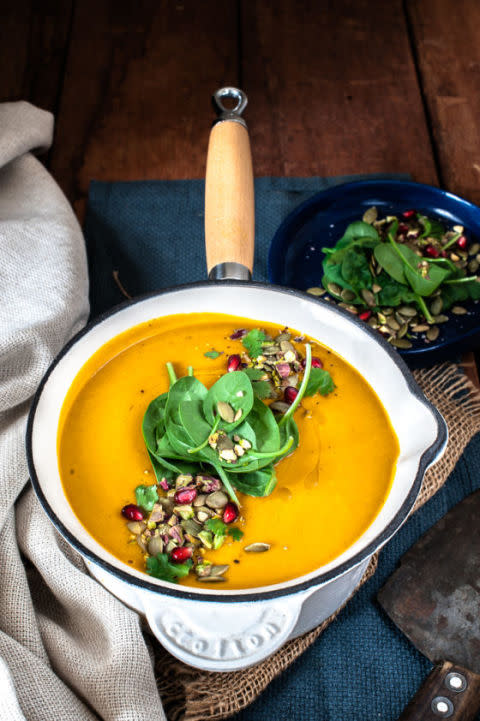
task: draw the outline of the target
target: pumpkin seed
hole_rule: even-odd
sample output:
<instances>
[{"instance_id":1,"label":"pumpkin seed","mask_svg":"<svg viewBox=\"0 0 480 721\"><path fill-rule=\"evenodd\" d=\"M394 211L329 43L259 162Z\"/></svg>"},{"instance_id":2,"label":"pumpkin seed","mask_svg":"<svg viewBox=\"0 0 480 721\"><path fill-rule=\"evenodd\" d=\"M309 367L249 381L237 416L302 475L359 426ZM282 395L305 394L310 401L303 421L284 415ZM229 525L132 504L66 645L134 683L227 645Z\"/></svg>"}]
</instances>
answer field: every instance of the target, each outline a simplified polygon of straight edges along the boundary
<instances>
[{"instance_id":1,"label":"pumpkin seed","mask_svg":"<svg viewBox=\"0 0 480 721\"><path fill-rule=\"evenodd\" d=\"M387 307L383 309L383 313L386 317L387 316L393 315L394 311L393 308Z\"/></svg>"},{"instance_id":2,"label":"pumpkin seed","mask_svg":"<svg viewBox=\"0 0 480 721\"><path fill-rule=\"evenodd\" d=\"M147 547L144 539L142 535L138 535L137 537L136 535L136 542L143 552L147 552Z\"/></svg>"},{"instance_id":3,"label":"pumpkin seed","mask_svg":"<svg viewBox=\"0 0 480 721\"><path fill-rule=\"evenodd\" d=\"M236 462L237 458L237 457L233 448L229 449L221 450L219 454L220 458L228 462L232 462L232 463Z\"/></svg>"},{"instance_id":4,"label":"pumpkin seed","mask_svg":"<svg viewBox=\"0 0 480 721\"><path fill-rule=\"evenodd\" d=\"M202 582L212 583L223 582L227 580L222 576L214 576L211 575L207 576L197 576L197 581Z\"/></svg>"},{"instance_id":5,"label":"pumpkin seed","mask_svg":"<svg viewBox=\"0 0 480 721\"><path fill-rule=\"evenodd\" d=\"M463 233L464 231L464 226L460 225L454 225L453 227L453 231L456 233Z\"/></svg>"},{"instance_id":6,"label":"pumpkin seed","mask_svg":"<svg viewBox=\"0 0 480 721\"><path fill-rule=\"evenodd\" d=\"M480 244L476 243L475 243L471 245L469 249L469 255L474 256L480 251Z\"/></svg>"},{"instance_id":7,"label":"pumpkin seed","mask_svg":"<svg viewBox=\"0 0 480 721\"><path fill-rule=\"evenodd\" d=\"M361 290L361 294L368 306L372 307L376 305L376 301L373 293L369 290L365 288Z\"/></svg>"},{"instance_id":8,"label":"pumpkin seed","mask_svg":"<svg viewBox=\"0 0 480 721\"><path fill-rule=\"evenodd\" d=\"M217 410L221 418L228 423L232 423L234 421L235 413L233 408L227 403L223 401L219 401L217 404Z\"/></svg>"},{"instance_id":9,"label":"pumpkin seed","mask_svg":"<svg viewBox=\"0 0 480 721\"><path fill-rule=\"evenodd\" d=\"M234 420L235 422L239 420L242 416L243 412L241 408L239 408L236 412L234 416Z\"/></svg>"},{"instance_id":10,"label":"pumpkin seed","mask_svg":"<svg viewBox=\"0 0 480 721\"><path fill-rule=\"evenodd\" d=\"M438 315L441 311L443 307L443 301L441 297L439 297L441 296L437 297L431 302L430 306L430 310L433 315Z\"/></svg>"},{"instance_id":11,"label":"pumpkin seed","mask_svg":"<svg viewBox=\"0 0 480 721\"><path fill-rule=\"evenodd\" d=\"M343 289L341 293L341 296L344 301L349 302L355 299L356 295L354 292L348 289Z\"/></svg>"},{"instance_id":12,"label":"pumpkin seed","mask_svg":"<svg viewBox=\"0 0 480 721\"><path fill-rule=\"evenodd\" d=\"M202 525L198 523L192 519L188 519L181 522L181 525L184 531L192 536L196 537L202 529Z\"/></svg>"},{"instance_id":13,"label":"pumpkin seed","mask_svg":"<svg viewBox=\"0 0 480 721\"><path fill-rule=\"evenodd\" d=\"M206 505L211 508L216 509L220 509L225 507L228 501L227 495L221 491L215 491L207 497L206 501Z\"/></svg>"},{"instance_id":14,"label":"pumpkin seed","mask_svg":"<svg viewBox=\"0 0 480 721\"><path fill-rule=\"evenodd\" d=\"M426 338L430 341L434 341L438 338L440 330L437 326L431 326L426 333Z\"/></svg>"},{"instance_id":15,"label":"pumpkin seed","mask_svg":"<svg viewBox=\"0 0 480 721\"><path fill-rule=\"evenodd\" d=\"M231 450L233 449L234 445L233 441L225 434L223 433L218 437L216 446L218 451Z\"/></svg>"},{"instance_id":16,"label":"pumpkin seed","mask_svg":"<svg viewBox=\"0 0 480 721\"><path fill-rule=\"evenodd\" d=\"M279 347L275 345L271 345L266 347L263 349L263 354L266 356L271 356L276 355L279 351Z\"/></svg>"},{"instance_id":17,"label":"pumpkin seed","mask_svg":"<svg viewBox=\"0 0 480 721\"><path fill-rule=\"evenodd\" d=\"M362 218L363 222L370 224L372 224L376 221L378 217L378 213L377 208L374 206L366 210Z\"/></svg>"},{"instance_id":18,"label":"pumpkin seed","mask_svg":"<svg viewBox=\"0 0 480 721\"><path fill-rule=\"evenodd\" d=\"M409 327L407 323L404 323L400 328L397 334L397 339L403 338L406 334L408 330Z\"/></svg>"},{"instance_id":19,"label":"pumpkin seed","mask_svg":"<svg viewBox=\"0 0 480 721\"><path fill-rule=\"evenodd\" d=\"M326 292L326 290L322 288L318 287L310 287L312 288L308 288L306 292L311 295L319 297L323 296Z\"/></svg>"},{"instance_id":20,"label":"pumpkin seed","mask_svg":"<svg viewBox=\"0 0 480 721\"><path fill-rule=\"evenodd\" d=\"M229 569L229 565L212 565L211 567L210 565L210 569L209 578L213 577L222 576Z\"/></svg>"},{"instance_id":21,"label":"pumpkin seed","mask_svg":"<svg viewBox=\"0 0 480 721\"><path fill-rule=\"evenodd\" d=\"M205 503L207 498L206 494L200 494L194 499L193 504L193 506L196 507L203 506Z\"/></svg>"},{"instance_id":22,"label":"pumpkin seed","mask_svg":"<svg viewBox=\"0 0 480 721\"><path fill-rule=\"evenodd\" d=\"M283 413L284 413L288 410L290 406L286 403L282 401L276 401L272 403L271 402L270 408L271 410L276 411Z\"/></svg>"},{"instance_id":23,"label":"pumpkin seed","mask_svg":"<svg viewBox=\"0 0 480 721\"><path fill-rule=\"evenodd\" d=\"M275 341L276 343L280 343L282 341L290 341L291 339L291 334L287 332L282 332L275 337ZM327 292L321 288L317 289L323 291L323 293Z\"/></svg>"},{"instance_id":24,"label":"pumpkin seed","mask_svg":"<svg viewBox=\"0 0 480 721\"><path fill-rule=\"evenodd\" d=\"M330 283L326 286L328 287L328 291L333 295L341 296L341 294L342 288L336 284L334 283Z\"/></svg>"},{"instance_id":25,"label":"pumpkin seed","mask_svg":"<svg viewBox=\"0 0 480 721\"><path fill-rule=\"evenodd\" d=\"M449 320L448 316L444 315L435 315L437 316L433 316L433 319L434 323L443 323L448 321Z\"/></svg>"},{"instance_id":26,"label":"pumpkin seed","mask_svg":"<svg viewBox=\"0 0 480 721\"><path fill-rule=\"evenodd\" d=\"M452 307L451 312L456 315L464 315L468 313L467 309L464 308L464 307L456 305Z\"/></svg>"},{"instance_id":27,"label":"pumpkin seed","mask_svg":"<svg viewBox=\"0 0 480 721\"><path fill-rule=\"evenodd\" d=\"M375 293L379 293L382 289L383 288L379 285L375 283L372 286L372 291Z\"/></svg>"},{"instance_id":28,"label":"pumpkin seed","mask_svg":"<svg viewBox=\"0 0 480 721\"><path fill-rule=\"evenodd\" d=\"M281 351L285 354L287 352L295 352L295 349L293 345L288 341L284 340L280 342L280 347Z\"/></svg>"},{"instance_id":29,"label":"pumpkin seed","mask_svg":"<svg viewBox=\"0 0 480 721\"><path fill-rule=\"evenodd\" d=\"M391 344L397 348L402 349L409 349L413 346L411 342L404 338L394 338L391 340Z\"/></svg>"},{"instance_id":30,"label":"pumpkin seed","mask_svg":"<svg viewBox=\"0 0 480 721\"><path fill-rule=\"evenodd\" d=\"M148 543L147 547L149 555L155 556L159 553L163 553L163 546L164 546L162 538L159 536L154 536Z\"/></svg>"},{"instance_id":31,"label":"pumpkin seed","mask_svg":"<svg viewBox=\"0 0 480 721\"><path fill-rule=\"evenodd\" d=\"M416 309L414 307L410 306L402 306L399 308L399 312L404 316L408 318L408 317L412 317L416 315L417 313Z\"/></svg>"},{"instance_id":32,"label":"pumpkin seed","mask_svg":"<svg viewBox=\"0 0 480 721\"><path fill-rule=\"evenodd\" d=\"M371 328L376 329L378 328L378 323L376 318L374 317L370 317L367 322L368 324Z\"/></svg>"},{"instance_id":33,"label":"pumpkin seed","mask_svg":"<svg viewBox=\"0 0 480 721\"><path fill-rule=\"evenodd\" d=\"M396 321L394 317L390 316L389 316L386 321L387 326L393 330L396 331L400 330L400 324Z\"/></svg>"},{"instance_id":34,"label":"pumpkin seed","mask_svg":"<svg viewBox=\"0 0 480 721\"><path fill-rule=\"evenodd\" d=\"M468 263L468 270L473 273L475 273L478 269L480 264L479 263L475 258Z\"/></svg>"},{"instance_id":35,"label":"pumpkin seed","mask_svg":"<svg viewBox=\"0 0 480 721\"><path fill-rule=\"evenodd\" d=\"M245 551L251 553L258 553L265 552L269 550L271 546L267 543L257 542L249 545L245 547L244 548Z\"/></svg>"},{"instance_id":36,"label":"pumpkin seed","mask_svg":"<svg viewBox=\"0 0 480 721\"><path fill-rule=\"evenodd\" d=\"M429 330L430 326L426 324L416 324L411 326L411 330L416 333L425 332Z\"/></svg>"},{"instance_id":37,"label":"pumpkin seed","mask_svg":"<svg viewBox=\"0 0 480 721\"><path fill-rule=\"evenodd\" d=\"M450 259L455 262L460 260L460 256L453 252L451 253L450 254Z\"/></svg>"}]
</instances>

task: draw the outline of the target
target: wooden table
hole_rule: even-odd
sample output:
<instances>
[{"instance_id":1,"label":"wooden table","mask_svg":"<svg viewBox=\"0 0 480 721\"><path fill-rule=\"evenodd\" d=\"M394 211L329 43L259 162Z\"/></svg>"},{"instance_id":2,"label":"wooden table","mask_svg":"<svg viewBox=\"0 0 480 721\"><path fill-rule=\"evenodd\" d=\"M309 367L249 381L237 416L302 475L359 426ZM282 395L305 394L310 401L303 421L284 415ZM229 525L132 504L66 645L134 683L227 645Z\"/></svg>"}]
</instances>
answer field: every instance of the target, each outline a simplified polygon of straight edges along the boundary
<instances>
[{"instance_id":1,"label":"wooden table","mask_svg":"<svg viewBox=\"0 0 480 721\"><path fill-rule=\"evenodd\" d=\"M46 163L82 219L90 180L182 179L204 177L207 142L211 119L210 96L217 87L232 84L243 88L249 96L248 120L256 175L329 176L358 173L407 172L417 181L439 185L480 204L480 3L476 0L228 0L50 0L3 0L0 15L0 100L25 99L56 114L56 137ZM474 356L465 359L468 374L478 383Z\"/></svg>"}]
</instances>

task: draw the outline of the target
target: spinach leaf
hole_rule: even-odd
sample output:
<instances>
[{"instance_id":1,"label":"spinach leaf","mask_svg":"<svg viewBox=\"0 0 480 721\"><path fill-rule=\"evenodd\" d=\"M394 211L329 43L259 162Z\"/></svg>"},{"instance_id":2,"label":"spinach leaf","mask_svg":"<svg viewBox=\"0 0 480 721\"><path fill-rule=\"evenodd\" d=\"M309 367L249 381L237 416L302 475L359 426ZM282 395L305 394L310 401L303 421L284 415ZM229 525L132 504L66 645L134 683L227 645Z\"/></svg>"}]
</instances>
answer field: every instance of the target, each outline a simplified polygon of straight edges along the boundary
<instances>
[{"instance_id":1,"label":"spinach leaf","mask_svg":"<svg viewBox=\"0 0 480 721\"><path fill-rule=\"evenodd\" d=\"M327 265L324 261L323 268L324 274L323 272L322 282L324 287L328 292L341 300L341 296L333 294L328 287L331 283L334 283L342 288L350 290L358 297L354 288L343 278L341 270L341 265ZM361 301L362 305L364 302L362 299Z\"/></svg>"},{"instance_id":2,"label":"spinach leaf","mask_svg":"<svg viewBox=\"0 0 480 721\"><path fill-rule=\"evenodd\" d=\"M379 241L378 234L376 238L370 237L366 237L356 240L350 241L343 243L339 242L333 249L326 248L322 248L322 251L328 256L327 261L330 263L340 264L342 262L345 255L350 249L373 249Z\"/></svg>"},{"instance_id":3,"label":"spinach leaf","mask_svg":"<svg viewBox=\"0 0 480 721\"><path fill-rule=\"evenodd\" d=\"M193 564L192 560L190 558L183 564L172 563L169 558L168 554L164 553L160 553L155 556L148 557L146 561L146 569L148 574L156 578L166 581L175 583L181 578L187 576Z\"/></svg>"},{"instance_id":4,"label":"spinach leaf","mask_svg":"<svg viewBox=\"0 0 480 721\"><path fill-rule=\"evenodd\" d=\"M349 241L361 238L371 238L374 240L379 241L379 236L377 230L373 225L360 221L355 221L349 224L341 240L344 241ZM336 244L340 246L340 243Z\"/></svg>"},{"instance_id":5,"label":"spinach leaf","mask_svg":"<svg viewBox=\"0 0 480 721\"><path fill-rule=\"evenodd\" d=\"M275 487L277 480L275 470L272 463L264 468L260 470L235 476L234 484L237 490L248 495L256 497L264 497L269 495Z\"/></svg>"},{"instance_id":6,"label":"spinach leaf","mask_svg":"<svg viewBox=\"0 0 480 721\"><path fill-rule=\"evenodd\" d=\"M307 385L303 396L310 396L314 395L318 392L323 396L327 395L335 389L335 385L331 376L327 370L318 368L312 367Z\"/></svg>"},{"instance_id":7,"label":"spinach leaf","mask_svg":"<svg viewBox=\"0 0 480 721\"><path fill-rule=\"evenodd\" d=\"M135 490L136 504L148 512L152 511L155 504L158 500L158 494L156 485L138 485Z\"/></svg>"},{"instance_id":8,"label":"spinach leaf","mask_svg":"<svg viewBox=\"0 0 480 721\"><path fill-rule=\"evenodd\" d=\"M168 458L161 456L155 456L149 452L150 459L157 481L160 482L165 475L169 475L190 474L195 475L198 467L194 464L186 462L180 459L170 457Z\"/></svg>"},{"instance_id":9,"label":"spinach leaf","mask_svg":"<svg viewBox=\"0 0 480 721\"><path fill-rule=\"evenodd\" d=\"M406 285L407 283L404 272L404 263L392 247L386 243L379 243L374 250L374 255L376 260L385 271L398 283Z\"/></svg>"},{"instance_id":10,"label":"spinach leaf","mask_svg":"<svg viewBox=\"0 0 480 721\"><path fill-rule=\"evenodd\" d=\"M353 289L359 294L363 288L371 289L373 280L368 261L365 255L361 252L354 249L349 249L345 255L341 267L341 273L346 282L350 284Z\"/></svg>"},{"instance_id":11,"label":"spinach leaf","mask_svg":"<svg viewBox=\"0 0 480 721\"><path fill-rule=\"evenodd\" d=\"M232 430L244 420L250 412L253 406L254 396L251 382L243 371L234 371L224 375L212 386L203 399L203 411L207 422L213 425L217 411L217 404L221 401L229 404L235 412L242 410L240 418L236 421L229 423L222 421L220 427L228 431Z\"/></svg>"},{"instance_id":12,"label":"spinach leaf","mask_svg":"<svg viewBox=\"0 0 480 721\"><path fill-rule=\"evenodd\" d=\"M271 338L265 334L265 332L259 329L252 329L247 335L242 338L242 342L248 354L251 358L255 358L262 353L263 347L262 343L271 341Z\"/></svg>"},{"instance_id":13,"label":"spinach leaf","mask_svg":"<svg viewBox=\"0 0 480 721\"><path fill-rule=\"evenodd\" d=\"M390 247L396 254L403 265L403 272L405 279L415 293L421 296L430 296L438 287L451 273L446 269L420 258L412 249L405 245L396 243L390 236ZM422 273L421 263L426 263L427 271L425 277ZM380 261L379 261L384 268L388 272L393 275L389 269Z\"/></svg>"},{"instance_id":14,"label":"spinach leaf","mask_svg":"<svg viewBox=\"0 0 480 721\"><path fill-rule=\"evenodd\" d=\"M153 400L149 405L144 415L142 426L142 432L147 449L152 452L156 452L157 440L157 436L165 434L165 408L168 394L164 393Z\"/></svg>"},{"instance_id":15,"label":"spinach leaf","mask_svg":"<svg viewBox=\"0 0 480 721\"><path fill-rule=\"evenodd\" d=\"M376 281L382 290L377 294L378 306L380 307L384 306L393 307L401 305L405 303L410 303L415 301L415 295L407 285L399 283L384 271L382 271L377 277Z\"/></svg>"}]
</instances>

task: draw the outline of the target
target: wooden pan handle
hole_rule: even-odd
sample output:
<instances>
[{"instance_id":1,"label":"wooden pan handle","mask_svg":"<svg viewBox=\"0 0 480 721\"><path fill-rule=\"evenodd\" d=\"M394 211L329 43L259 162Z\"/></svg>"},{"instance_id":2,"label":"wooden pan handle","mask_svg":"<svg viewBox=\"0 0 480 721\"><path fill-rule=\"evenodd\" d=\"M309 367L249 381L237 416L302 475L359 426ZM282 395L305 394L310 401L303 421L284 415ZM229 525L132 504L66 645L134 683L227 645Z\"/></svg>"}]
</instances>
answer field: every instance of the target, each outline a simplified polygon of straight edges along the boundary
<instances>
[{"instance_id":1,"label":"wooden pan handle","mask_svg":"<svg viewBox=\"0 0 480 721\"><path fill-rule=\"evenodd\" d=\"M226 91L234 91L240 94L243 104L240 111L237 107L232 111L225 109L217 99L217 105L222 111L219 120L212 129L209 142L207 160L205 200L205 236L207 265L209 277L223 278L230 277L249 280L253 267L254 245L254 187L250 143L247 128L240 114L246 104L246 95L233 88L227 88L216 92L214 100L219 93Z\"/></svg>"},{"instance_id":2,"label":"wooden pan handle","mask_svg":"<svg viewBox=\"0 0 480 721\"><path fill-rule=\"evenodd\" d=\"M460 666L447 661L434 668L417 693L404 710L397 721L438 721L443 718L453 721L474 721L480 708L480 676Z\"/></svg>"}]
</instances>

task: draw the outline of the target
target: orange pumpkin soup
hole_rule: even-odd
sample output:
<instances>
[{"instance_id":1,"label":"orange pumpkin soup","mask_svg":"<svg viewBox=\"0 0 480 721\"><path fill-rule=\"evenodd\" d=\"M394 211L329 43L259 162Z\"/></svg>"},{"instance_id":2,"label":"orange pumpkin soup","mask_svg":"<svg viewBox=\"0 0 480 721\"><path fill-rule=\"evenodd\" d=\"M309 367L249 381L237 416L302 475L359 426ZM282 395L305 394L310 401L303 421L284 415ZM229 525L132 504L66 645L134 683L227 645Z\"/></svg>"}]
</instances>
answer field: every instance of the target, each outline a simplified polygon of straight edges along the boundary
<instances>
[{"instance_id":1,"label":"orange pumpkin soup","mask_svg":"<svg viewBox=\"0 0 480 721\"><path fill-rule=\"evenodd\" d=\"M218 551L201 547L205 560L217 565L229 565L223 583L213 586L199 581L193 572L179 581L183 584L206 588L238 589L276 584L308 573L336 558L359 538L377 515L389 492L399 451L398 442L382 404L368 383L347 362L313 338L307 341L332 377L336 388L329 395L304 397L294 416L299 432L299 448L276 464L277 485L266 498L237 493L241 512L233 525L244 534L228 535ZM120 509L135 501L135 487L157 483L142 435L142 420L151 401L170 388L166 364L171 361L178 377L186 376L191 365L196 378L208 388L226 371L226 358L241 353L242 341L229 338L235 328L262 328L273 337L282 331L278 326L220 314L169 315L135 327L111 340L93 355L77 375L67 395L61 415L58 437L59 468L64 490L75 513L88 532L111 553L133 568L145 571L145 555L128 530ZM245 548L258 543L268 546L268 552L245 552Z\"/></svg>"}]
</instances>

